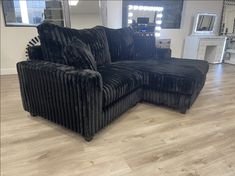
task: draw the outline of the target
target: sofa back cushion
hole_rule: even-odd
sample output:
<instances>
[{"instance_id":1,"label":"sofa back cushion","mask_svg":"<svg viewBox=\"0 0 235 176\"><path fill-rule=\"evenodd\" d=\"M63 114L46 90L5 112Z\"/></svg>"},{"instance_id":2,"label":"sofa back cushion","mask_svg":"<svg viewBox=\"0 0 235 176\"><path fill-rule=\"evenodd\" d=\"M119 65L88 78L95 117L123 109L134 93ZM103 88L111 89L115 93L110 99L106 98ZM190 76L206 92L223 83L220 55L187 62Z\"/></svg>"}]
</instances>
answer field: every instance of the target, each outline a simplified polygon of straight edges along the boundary
<instances>
[{"instance_id":1,"label":"sofa back cushion","mask_svg":"<svg viewBox=\"0 0 235 176\"><path fill-rule=\"evenodd\" d=\"M135 57L137 59L141 59L139 60L145 59L149 59L155 57L156 53L155 38L155 36L142 36L141 33L135 33L134 38Z\"/></svg>"},{"instance_id":2,"label":"sofa back cushion","mask_svg":"<svg viewBox=\"0 0 235 176\"><path fill-rule=\"evenodd\" d=\"M110 53L112 62L125 60L129 60L134 58L134 41L133 36L134 34L131 28L127 28L115 29L105 28L106 35L108 40Z\"/></svg>"},{"instance_id":3,"label":"sofa back cushion","mask_svg":"<svg viewBox=\"0 0 235 176\"><path fill-rule=\"evenodd\" d=\"M103 65L111 62L108 43L106 35L104 28L100 27L96 27L89 29L78 30L74 29L61 27L53 24L47 23L42 23L41 25L37 26L37 29L39 34L44 60L61 63L65 63L65 61L63 57L63 48L69 44L73 39L75 37L79 39L90 47L92 53L97 63L97 65Z\"/></svg>"},{"instance_id":4,"label":"sofa back cushion","mask_svg":"<svg viewBox=\"0 0 235 176\"><path fill-rule=\"evenodd\" d=\"M95 70L96 72L97 68L96 62L94 58L94 57L91 52L90 47L83 42L77 38L74 38L71 43L66 46L64 50L64 57L65 59L67 64L75 67L79 69L86 69Z\"/></svg>"}]
</instances>

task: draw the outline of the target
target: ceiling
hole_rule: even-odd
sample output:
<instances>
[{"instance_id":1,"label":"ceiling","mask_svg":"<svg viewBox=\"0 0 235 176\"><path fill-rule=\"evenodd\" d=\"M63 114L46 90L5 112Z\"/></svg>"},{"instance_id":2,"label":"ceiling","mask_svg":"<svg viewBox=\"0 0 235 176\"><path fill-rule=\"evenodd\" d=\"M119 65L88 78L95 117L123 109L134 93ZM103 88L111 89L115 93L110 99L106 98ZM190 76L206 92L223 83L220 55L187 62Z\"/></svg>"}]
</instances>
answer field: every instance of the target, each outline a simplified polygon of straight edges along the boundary
<instances>
[{"instance_id":1,"label":"ceiling","mask_svg":"<svg viewBox=\"0 0 235 176\"><path fill-rule=\"evenodd\" d=\"M70 13L76 13L91 14L99 14L99 1L97 0L79 0L78 4L76 5L78 6L71 6L70 9Z\"/></svg>"}]
</instances>

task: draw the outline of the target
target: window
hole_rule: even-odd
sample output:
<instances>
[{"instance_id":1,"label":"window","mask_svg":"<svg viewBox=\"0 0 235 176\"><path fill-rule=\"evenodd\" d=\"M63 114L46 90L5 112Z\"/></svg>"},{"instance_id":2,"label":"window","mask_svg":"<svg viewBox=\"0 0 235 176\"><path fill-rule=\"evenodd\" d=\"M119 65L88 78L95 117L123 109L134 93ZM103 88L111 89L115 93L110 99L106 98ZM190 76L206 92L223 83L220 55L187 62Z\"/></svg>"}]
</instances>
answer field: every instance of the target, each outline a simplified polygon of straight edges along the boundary
<instances>
[{"instance_id":1,"label":"window","mask_svg":"<svg viewBox=\"0 0 235 176\"><path fill-rule=\"evenodd\" d=\"M53 23L62 26L64 26L63 14L62 5L62 0L3 0L3 9L5 21L6 26L36 26L44 21L52 22Z\"/></svg>"}]
</instances>

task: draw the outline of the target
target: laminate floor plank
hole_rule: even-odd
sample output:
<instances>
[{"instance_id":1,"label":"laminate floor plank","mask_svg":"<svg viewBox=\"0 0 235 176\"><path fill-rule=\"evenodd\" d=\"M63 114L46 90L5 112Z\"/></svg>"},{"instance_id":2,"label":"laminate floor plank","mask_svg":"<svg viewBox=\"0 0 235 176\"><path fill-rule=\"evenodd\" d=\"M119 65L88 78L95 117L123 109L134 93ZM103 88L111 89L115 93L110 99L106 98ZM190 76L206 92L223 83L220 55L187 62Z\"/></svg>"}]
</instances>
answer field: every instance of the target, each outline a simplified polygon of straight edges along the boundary
<instances>
[{"instance_id":1,"label":"laminate floor plank","mask_svg":"<svg viewBox=\"0 0 235 176\"><path fill-rule=\"evenodd\" d=\"M90 176L235 176L235 66L227 64L211 65L207 76L207 80L203 89L196 101L191 108L186 114L181 114L168 108L161 107L147 103L140 103L125 113L106 128L99 132L92 141L88 143L79 135L39 117L31 117L28 113L23 110L19 89L18 79L17 75L1 76L1 175L6 176Z\"/></svg>"}]
</instances>

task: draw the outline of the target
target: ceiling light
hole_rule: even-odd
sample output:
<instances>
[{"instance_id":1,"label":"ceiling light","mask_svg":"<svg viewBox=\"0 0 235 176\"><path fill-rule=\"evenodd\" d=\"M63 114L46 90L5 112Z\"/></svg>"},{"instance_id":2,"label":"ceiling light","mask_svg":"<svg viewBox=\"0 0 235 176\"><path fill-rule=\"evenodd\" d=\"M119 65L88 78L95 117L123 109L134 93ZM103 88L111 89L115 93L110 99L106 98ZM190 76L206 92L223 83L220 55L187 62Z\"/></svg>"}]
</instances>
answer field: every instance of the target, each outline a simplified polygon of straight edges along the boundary
<instances>
[{"instance_id":1,"label":"ceiling light","mask_svg":"<svg viewBox=\"0 0 235 176\"><path fill-rule=\"evenodd\" d=\"M76 6L78 4L79 0L69 0L69 6Z\"/></svg>"}]
</instances>

